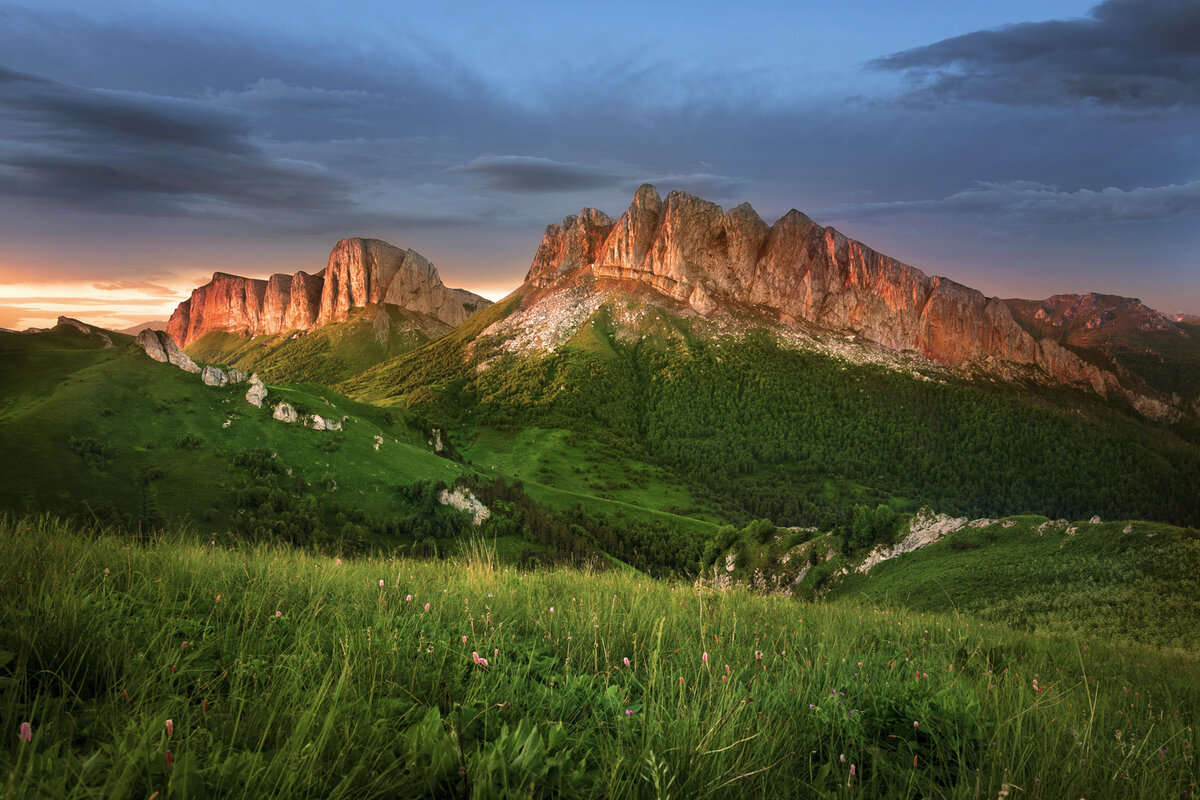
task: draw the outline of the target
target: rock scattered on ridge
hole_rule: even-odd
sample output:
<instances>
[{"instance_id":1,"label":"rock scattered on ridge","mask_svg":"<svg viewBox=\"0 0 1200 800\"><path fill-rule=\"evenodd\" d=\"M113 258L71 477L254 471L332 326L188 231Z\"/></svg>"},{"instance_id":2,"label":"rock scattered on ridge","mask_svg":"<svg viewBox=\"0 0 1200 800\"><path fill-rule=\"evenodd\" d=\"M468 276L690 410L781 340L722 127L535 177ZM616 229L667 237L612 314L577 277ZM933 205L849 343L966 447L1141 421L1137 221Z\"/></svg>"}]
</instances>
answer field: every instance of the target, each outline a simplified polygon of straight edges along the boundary
<instances>
[{"instance_id":1,"label":"rock scattered on ridge","mask_svg":"<svg viewBox=\"0 0 1200 800\"><path fill-rule=\"evenodd\" d=\"M185 371L197 374L201 372L201 368L185 353L180 349L171 335L164 331L146 329L139 333L134 341L152 359L160 362L169 363Z\"/></svg>"},{"instance_id":2,"label":"rock scattered on ridge","mask_svg":"<svg viewBox=\"0 0 1200 800\"><path fill-rule=\"evenodd\" d=\"M300 419L296 409L286 402L281 402L273 408L273 418L289 424L297 422Z\"/></svg>"},{"instance_id":3,"label":"rock scattered on ridge","mask_svg":"<svg viewBox=\"0 0 1200 800\"><path fill-rule=\"evenodd\" d=\"M222 370L216 367L210 366L205 366L202 371L201 376L202 380L206 385L220 387L225 386L229 383L229 379L226 373Z\"/></svg>"},{"instance_id":4,"label":"rock scattered on ridge","mask_svg":"<svg viewBox=\"0 0 1200 800\"><path fill-rule=\"evenodd\" d=\"M249 380L250 386L245 396L247 402L256 407L261 408L268 394L266 387L257 374L252 374Z\"/></svg>"}]
</instances>

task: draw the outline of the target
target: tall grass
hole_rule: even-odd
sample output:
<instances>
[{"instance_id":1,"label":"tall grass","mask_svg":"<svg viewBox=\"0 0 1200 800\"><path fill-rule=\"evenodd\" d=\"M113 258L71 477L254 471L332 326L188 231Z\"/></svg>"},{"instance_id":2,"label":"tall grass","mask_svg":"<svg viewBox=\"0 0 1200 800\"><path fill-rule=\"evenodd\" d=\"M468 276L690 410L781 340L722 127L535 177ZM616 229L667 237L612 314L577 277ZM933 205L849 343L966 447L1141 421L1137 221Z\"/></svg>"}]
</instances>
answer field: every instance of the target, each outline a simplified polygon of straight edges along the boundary
<instances>
[{"instance_id":1,"label":"tall grass","mask_svg":"<svg viewBox=\"0 0 1200 800\"><path fill-rule=\"evenodd\" d=\"M5 797L474 797L533 796L699 798L783 796L862 797L1179 797L1196 795L1195 727L1200 708L1199 664L1194 658L1089 641L1034 636L959 615L922 614L847 602L813 605L654 581L626 572L522 571L502 565L482 542L456 561L315 558L281 546L221 547L177 533L146 544L108 535L87 536L48 518L0 521L0 777ZM28 744L17 733L26 720L34 732Z\"/></svg>"}]
</instances>

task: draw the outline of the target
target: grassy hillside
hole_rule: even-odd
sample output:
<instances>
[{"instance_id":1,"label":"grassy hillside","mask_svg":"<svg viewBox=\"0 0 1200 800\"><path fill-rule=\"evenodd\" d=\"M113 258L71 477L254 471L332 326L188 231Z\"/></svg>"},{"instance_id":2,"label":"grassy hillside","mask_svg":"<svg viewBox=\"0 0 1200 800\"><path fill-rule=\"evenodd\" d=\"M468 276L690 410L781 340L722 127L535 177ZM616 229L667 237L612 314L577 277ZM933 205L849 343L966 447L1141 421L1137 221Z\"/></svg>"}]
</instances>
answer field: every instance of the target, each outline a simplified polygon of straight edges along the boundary
<instances>
[{"instance_id":1,"label":"grassy hillside","mask_svg":"<svg viewBox=\"0 0 1200 800\"><path fill-rule=\"evenodd\" d=\"M245 401L246 386L206 387L197 376L149 359L131 344L103 350L73 329L13 338L0 368L0 451L15 456L0 460L0 480L6 488L0 510L65 514L98 525L120 523L132 529L154 530L166 522L185 521L213 535L229 532L252 539L273 538L311 545L413 547L425 552L444 549L473 526L469 516L438 503L438 485L462 483L488 500L494 514L483 527L509 558L597 559L604 552L648 570L693 569L715 520L681 517L672 507L691 502L685 489L665 481L661 470L620 457L593 441L565 441L554 432L522 437L527 458L497 457L491 448L510 434L487 431L467 441L400 408L386 409L360 403L314 383L269 387L268 405L285 401L300 412L341 420L343 431L317 431L273 419L271 407L255 408ZM575 460L589 467L569 481L558 477ZM545 458L540 468L531 459L538 450Z\"/></svg>"},{"instance_id":2,"label":"grassy hillside","mask_svg":"<svg viewBox=\"0 0 1200 800\"><path fill-rule=\"evenodd\" d=\"M276 335L247 338L217 331L210 332L190 345L186 351L200 363L214 363L238 368L248 373L257 372L266 380L273 383L312 383L333 384L394 356L411 350L450 330L449 326L439 320L392 305L374 305L358 310L346 321L329 324L310 332L294 331Z\"/></svg>"},{"instance_id":3,"label":"grassy hillside","mask_svg":"<svg viewBox=\"0 0 1200 800\"><path fill-rule=\"evenodd\" d=\"M1100 640L1035 636L966 615L920 614L849 602L808 606L736 592L722 595L618 572L518 571L497 566L486 554L454 563L316 558L276 545L217 547L176 534L143 545L105 535L85 535L51 522L4 520L0 529L0 726L10 737L0 756L8 797L411 797L991 797L995 796L1149 798L1193 796L1200 788L1194 731L1200 714L1200 661ZM16 736L27 721L32 741Z\"/></svg>"},{"instance_id":4,"label":"grassy hillside","mask_svg":"<svg viewBox=\"0 0 1200 800\"><path fill-rule=\"evenodd\" d=\"M835 527L854 503L890 503L911 511L920 505L977 516L1035 512L1057 517L1145 518L1191 525L1200 519L1200 496L1193 488L1200 471L1200 430L1155 424L1080 391L964 381L936 373L920 376L785 345L766 332L727 337L697 333L691 323L653 308L638 330L618 329L603 308L571 342L546 355L514 355L487 339L474 342L459 332L380 365L340 385L348 394L408 406L471 437L476 430L536 427L602 441L628 458L667 469L688 486L698 516L711 507L742 521L766 516L779 524ZM485 312L499 318L513 309L497 306Z\"/></svg>"},{"instance_id":5,"label":"grassy hillside","mask_svg":"<svg viewBox=\"0 0 1200 800\"><path fill-rule=\"evenodd\" d=\"M302 412L345 419L342 432L319 432L273 419L271 408L255 408L244 400L245 384L218 388L204 385L197 376L148 359L136 346L79 349L70 331L57 330L18 339L24 349L8 349L0 363L0 451L11 455L0 461L0 476L8 509L102 516L115 513L146 519L155 513L169 519L188 519L206 529L223 530L247 511L237 494L265 475L287 488L292 500L319 500L332 527L343 505L377 516L397 509L395 486L423 480L451 482L464 472L461 465L433 453L425 430L408 415L387 413L313 384L270 388L270 402L285 400ZM248 453L266 452L269 470L247 462ZM47 346L56 340L67 345L59 350Z\"/></svg>"},{"instance_id":6,"label":"grassy hillside","mask_svg":"<svg viewBox=\"0 0 1200 800\"><path fill-rule=\"evenodd\" d=\"M723 528L705 555L707 577L810 600L852 599L866 603L899 606L918 612L955 611L1045 634L1087 636L1200 654L1200 530L1146 522L1065 522L1032 515L998 520L960 521L958 529L934 543L875 564L866 572L859 570L873 548L870 543L854 548L851 533L786 532L756 523L741 531ZM885 550L894 540L907 538L908 524L886 538Z\"/></svg>"}]
</instances>

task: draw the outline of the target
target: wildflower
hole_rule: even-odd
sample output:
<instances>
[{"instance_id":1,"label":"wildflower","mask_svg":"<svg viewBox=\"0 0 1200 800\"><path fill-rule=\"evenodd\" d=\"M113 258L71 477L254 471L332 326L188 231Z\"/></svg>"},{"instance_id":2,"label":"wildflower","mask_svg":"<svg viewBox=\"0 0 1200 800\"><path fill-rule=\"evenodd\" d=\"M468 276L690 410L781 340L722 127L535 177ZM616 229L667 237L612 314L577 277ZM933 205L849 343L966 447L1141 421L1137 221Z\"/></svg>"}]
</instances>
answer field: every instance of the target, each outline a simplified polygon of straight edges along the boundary
<instances>
[{"instance_id":1,"label":"wildflower","mask_svg":"<svg viewBox=\"0 0 1200 800\"><path fill-rule=\"evenodd\" d=\"M914 730L918 728L919 724L919 722L918 721L914 721L913 724Z\"/></svg>"},{"instance_id":2,"label":"wildflower","mask_svg":"<svg viewBox=\"0 0 1200 800\"><path fill-rule=\"evenodd\" d=\"M555 610L554 607L550 607L549 610L550 613L554 613Z\"/></svg>"},{"instance_id":3,"label":"wildflower","mask_svg":"<svg viewBox=\"0 0 1200 800\"><path fill-rule=\"evenodd\" d=\"M630 661L626 656L623 660L624 666L629 667L630 665Z\"/></svg>"},{"instance_id":4,"label":"wildflower","mask_svg":"<svg viewBox=\"0 0 1200 800\"><path fill-rule=\"evenodd\" d=\"M851 764L849 773L851 778L853 778L856 774L856 768L855 764Z\"/></svg>"},{"instance_id":5,"label":"wildflower","mask_svg":"<svg viewBox=\"0 0 1200 800\"><path fill-rule=\"evenodd\" d=\"M32 732L31 723L27 722L22 722L19 728L19 737L22 742L27 744L31 742L32 738Z\"/></svg>"},{"instance_id":6,"label":"wildflower","mask_svg":"<svg viewBox=\"0 0 1200 800\"><path fill-rule=\"evenodd\" d=\"M174 727L173 719L166 719L165 724L166 730L169 737L173 735L173 731Z\"/></svg>"},{"instance_id":7,"label":"wildflower","mask_svg":"<svg viewBox=\"0 0 1200 800\"><path fill-rule=\"evenodd\" d=\"M110 574L110 570L107 568L105 568L104 573L106 576Z\"/></svg>"},{"instance_id":8,"label":"wildflower","mask_svg":"<svg viewBox=\"0 0 1200 800\"><path fill-rule=\"evenodd\" d=\"M411 602L412 600L412 595L410 594L405 596L407 597L405 598L406 602Z\"/></svg>"},{"instance_id":9,"label":"wildflower","mask_svg":"<svg viewBox=\"0 0 1200 800\"><path fill-rule=\"evenodd\" d=\"M384 587L385 583L386 582L382 579L380 579L379 584L380 588Z\"/></svg>"},{"instance_id":10,"label":"wildflower","mask_svg":"<svg viewBox=\"0 0 1200 800\"><path fill-rule=\"evenodd\" d=\"M495 648L494 651L494 657L498 657L498 648Z\"/></svg>"},{"instance_id":11,"label":"wildflower","mask_svg":"<svg viewBox=\"0 0 1200 800\"><path fill-rule=\"evenodd\" d=\"M708 660L708 655L706 651L702 653L702 662L706 664L707 664Z\"/></svg>"},{"instance_id":12,"label":"wildflower","mask_svg":"<svg viewBox=\"0 0 1200 800\"><path fill-rule=\"evenodd\" d=\"M166 761L168 768L173 768L173 759L172 755L171 750L167 749L165 755Z\"/></svg>"},{"instance_id":13,"label":"wildflower","mask_svg":"<svg viewBox=\"0 0 1200 800\"><path fill-rule=\"evenodd\" d=\"M275 613L275 615L278 619L278 617L282 617L282 612L279 610L278 609Z\"/></svg>"},{"instance_id":14,"label":"wildflower","mask_svg":"<svg viewBox=\"0 0 1200 800\"><path fill-rule=\"evenodd\" d=\"M336 561L336 565L340 566L342 563L342 562L341 558L337 558Z\"/></svg>"},{"instance_id":15,"label":"wildflower","mask_svg":"<svg viewBox=\"0 0 1200 800\"><path fill-rule=\"evenodd\" d=\"M684 677L681 676L679 679L680 686L683 687L684 683Z\"/></svg>"},{"instance_id":16,"label":"wildflower","mask_svg":"<svg viewBox=\"0 0 1200 800\"><path fill-rule=\"evenodd\" d=\"M625 712L626 716L632 716L634 712L633 711L632 709L626 709Z\"/></svg>"},{"instance_id":17,"label":"wildflower","mask_svg":"<svg viewBox=\"0 0 1200 800\"><path fill-rule=\"evenodd\" d=\"M216 597L216 602L220 602L221 598L221 596L219 593Z\"/></svg>"},{"instance_id":18,"label":"wildflower","mask_svg":"<svg viewBox=\"0 0 1200 800\"><path fill-rule=\"evenodd\" d=\"M424 611L427 612L430 610L430 603L427 602L424 607Z\"/></svg>"},{"instance_id":19,"label":"wildflower","mask_svg":"<svg viewBox=\"0 0 1200 800\"><path fill-rule=\"evenodd\" d=\"M762 651L755 650L755 656L756 660L761 660L762 658Z\"/></svg>"},{"instance_id":20,"label":"wildflower","mask_svg":"<svg viewBox=\"0 0 1200 800\"><path fill-rule=\"evenodd\" d=\"M465 635L463 635L462 638L462 642L464 645L467 641L468 637Z\"/></svg>"}]
</instances>

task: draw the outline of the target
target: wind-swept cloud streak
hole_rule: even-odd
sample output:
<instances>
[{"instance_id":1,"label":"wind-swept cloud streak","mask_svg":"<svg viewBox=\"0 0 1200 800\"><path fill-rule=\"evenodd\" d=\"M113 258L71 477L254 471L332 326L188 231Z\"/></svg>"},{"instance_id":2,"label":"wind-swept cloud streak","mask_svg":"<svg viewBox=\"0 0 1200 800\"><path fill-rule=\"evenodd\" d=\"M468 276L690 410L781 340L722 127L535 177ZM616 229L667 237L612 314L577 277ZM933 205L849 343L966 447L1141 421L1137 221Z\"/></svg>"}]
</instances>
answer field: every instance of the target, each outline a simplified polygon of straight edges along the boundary
<instances>
[{"instance_id":1,"label":"wind-swept cloud streak","mask_svg":"<svg viewBox=\"0 0 1200 800\"><path fill-rule=\"evenodd\" d=\"M1200 108L1200 5L1193 0L1105 0L1085 18L1017 24L969 33L875 59L872 66L906 73L917 86L909 97L921 101L976 100L1013 105L1046 105L1087 102L1139 112L1177 108Z\"/></svg>"},{"instance_id":2,"label":"wind-swept cloud streak","mask_svg":"<svg viewBox=\"0 0 1200 800\"><path fill-rule=\"evenodd\" d=\"M1200 215L1200 180L1187 183L1125 190L1110 186L1100 190L1082 189L1070 191L1029 181L998 183L983 182L940 199L931 199L868 203L843 206L833 210L833 214L863 216L917 212L946 212L996 216L1015 221L1033 223L1098 223L1161 220Z\"/></svg>"}]
</instances>

